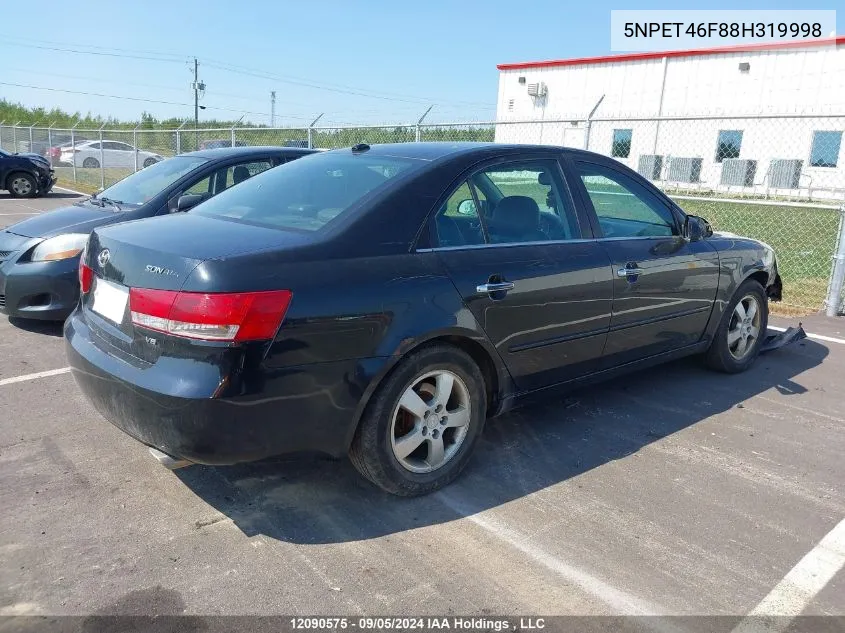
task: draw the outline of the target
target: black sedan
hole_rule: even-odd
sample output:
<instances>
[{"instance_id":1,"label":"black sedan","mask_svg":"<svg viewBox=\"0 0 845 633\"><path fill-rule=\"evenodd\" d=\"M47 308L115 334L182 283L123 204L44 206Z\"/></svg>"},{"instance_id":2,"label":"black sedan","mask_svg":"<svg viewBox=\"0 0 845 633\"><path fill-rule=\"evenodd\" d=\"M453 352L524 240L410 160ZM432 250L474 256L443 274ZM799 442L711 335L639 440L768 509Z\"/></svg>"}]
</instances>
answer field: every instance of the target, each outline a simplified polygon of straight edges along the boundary
<instances>
[{"instance_id":1,"label":"black sedan","mask_svg":"<svg viewBox=\"0 0 845 633\"><path fill-rule=\"evenodd\" d=\"M550 392L691 354L701 354L712 369L741 372L754 363L766 331L769 299L779 300L781 285L773 250L756 240L714 233L703 219L685 214L673 201L633 171L608 158L581 151L548 147L445 143L366 146L316 154L258 176L184 214L94 230L80 269L83 300L65 324L66 350L78 385L102 414L173 468L189 463L232 464L295 451L315 450L338 456L348 453L359 471L378 486L397 495L425 494L451 481L466 464L488 418Z\"/></svg>"},{"instance_id":2,"label":"black sedan","mask_svg":"<svg viewBox=\"0 0 845 633\"><path fill-rule=\"evenodd\" d=\"M79 291L77 276L79 256L92 229L102 226L183 211L260 172L312 152L308 150L271 147L252 147L202 151L181 155L155 164L129 176L99 194L70 206L39 215L8 227L0 233L0 312L13 317L58 321L64 320L78 303Z\"/></svg>"},{"instance_id":3,"label":"black sedan","mask_svg":"<svg viewBox=\"0 0 845 633\"><path fill-rule=\"evenodd\" d=\"M12 197L21 198L29 198L46 195L54 186L56 179L54 172L48 159L37 154L27 153L21 154L8 152L0 148L0 189L6 189Z\"/></svg>"}]
</instances>

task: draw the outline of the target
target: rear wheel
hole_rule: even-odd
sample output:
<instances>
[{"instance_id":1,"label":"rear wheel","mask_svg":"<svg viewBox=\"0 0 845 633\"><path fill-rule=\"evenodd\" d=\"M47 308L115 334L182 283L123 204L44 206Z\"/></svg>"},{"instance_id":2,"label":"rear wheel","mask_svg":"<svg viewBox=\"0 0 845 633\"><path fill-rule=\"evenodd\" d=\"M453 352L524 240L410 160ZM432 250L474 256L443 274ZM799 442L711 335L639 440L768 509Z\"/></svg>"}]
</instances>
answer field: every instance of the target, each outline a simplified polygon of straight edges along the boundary
<instances>
[{"instance_id":1,"label":"rear wheel","mask_svg":"<svg viewBox=\"0 0 845 633\"><path fill-rule=\"evenodd\" d=\"M738 373L746 370L753 364L758 355L767 330L768 314L768 303L763 285L750 278L740 285L726 309L706 356L706 361L709 368L728 373Z\"/></svg>"},{"instance_id":2,"label":"rear wheel","mask_svg":"<svg viewBox=\"0 0 845 633\"><path fill-rule=\"evenodd\" d=\"M466 465L483 428L486 415L486 397L483 376L474 361L463 351L448 345L434 345L416 351L402 361L375 393L364 414L350 449L350 459L358 471L373 483L390 493L403 496L416 496L433 492L454 480Z\"/></svg>"},{"instance_id":3,"label":"rear wheel","mask_svg":"<svg viewBox=\"0 0 845 633\"><path fill-rule=\"evenodd\" d=\"M16 172L9 175L7 179L6 188L13 198L30 198L37 196L37 183L34 177L29 174L22 172Z\"/></svg>"},{"instance_id":4,"label":"rear wheel","mask_svg":"<svg viewBox=\"0 0 845 633\"><path fill-rule=\"evenodd\" d=\"M82 166L85 168L97 168L101 165L98 160L92 157L88 157L83 160Z\"/></svg>"}]
</instances>

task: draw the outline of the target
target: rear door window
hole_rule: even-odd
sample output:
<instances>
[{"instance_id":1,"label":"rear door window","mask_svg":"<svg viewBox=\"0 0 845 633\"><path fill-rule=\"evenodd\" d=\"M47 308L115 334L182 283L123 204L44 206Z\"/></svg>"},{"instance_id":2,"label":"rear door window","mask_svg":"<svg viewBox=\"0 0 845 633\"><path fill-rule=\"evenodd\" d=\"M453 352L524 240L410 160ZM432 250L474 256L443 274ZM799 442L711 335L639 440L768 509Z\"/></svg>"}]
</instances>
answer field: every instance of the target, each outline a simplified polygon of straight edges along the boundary
<instances>
[{"instance_id":1,"label":"rear door window","mask_svg":"<svg viewBox=\"0 0 845 633\"><path fill-rule=\"evenodd\" d=\"M435 224L438 245L442 247L455 247L485 244L485 238L480 215L476 205L476 197L469 182L463 181L442 205L435 218Z\"/></svg>"},{"instance_id":2,"label":"rear door window","mask_svg":"<svg viewBox=\"0 0 845 633\"><path fill-rule=\"evenodd\" d=\"M241 163L227 167L220 173L218 183L218 193L226 189L242 182L256 175L273 167L273 162L269 159L264 159L245 163Z\"/></svg>"},{"instance_id":3,"label":"rear door window","mask_svg":"<svg viewBox=\"0 0 845 633\"><path fill-rule=\"evenodd\" d=\"M513 243L535 241L555 241L581 238L581 231L577 216L555 161L551 160L533 160L515 162L488 168L472 177L480 190L493 188L495 195L495 205L490 205L490 216L487 224L491 243Z\"/></svg>"}]
</instances>

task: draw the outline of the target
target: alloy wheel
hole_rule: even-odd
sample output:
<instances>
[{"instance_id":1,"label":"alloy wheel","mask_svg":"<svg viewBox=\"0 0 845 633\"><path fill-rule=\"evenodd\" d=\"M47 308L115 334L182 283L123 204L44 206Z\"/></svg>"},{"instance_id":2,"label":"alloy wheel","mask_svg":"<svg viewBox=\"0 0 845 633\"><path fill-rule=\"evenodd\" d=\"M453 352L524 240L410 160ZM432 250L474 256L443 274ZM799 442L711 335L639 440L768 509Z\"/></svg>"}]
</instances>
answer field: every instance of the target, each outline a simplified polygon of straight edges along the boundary
<instances>
[{"instance_id":1,"label":"alloy wheel","mask_svg":"<svg viewBox=\"0 0 845 633\"><path fill-rule=\"evenodd\" d=\"M735 306L732 314L727 333L728 349L735 360L743 360L754 348L756 342L760 337L761 312L758 300L755 296L750 294L744 296Z\"/></svg>"},{"instance_id":2,"label":"alloy wheel","mask_svg":"<svg viewBox=\"0 0 845 633\"><path fill-rule=\"evenodd\" d=\"M407 470L417 473L427 473L437 470L454 458L467 435L471 418L471 404L468 388L462 379L451 371L439 370L419 376L406 388L393 412L390 429L391 446L396 460Z\"/></svg>"}]
</instances>

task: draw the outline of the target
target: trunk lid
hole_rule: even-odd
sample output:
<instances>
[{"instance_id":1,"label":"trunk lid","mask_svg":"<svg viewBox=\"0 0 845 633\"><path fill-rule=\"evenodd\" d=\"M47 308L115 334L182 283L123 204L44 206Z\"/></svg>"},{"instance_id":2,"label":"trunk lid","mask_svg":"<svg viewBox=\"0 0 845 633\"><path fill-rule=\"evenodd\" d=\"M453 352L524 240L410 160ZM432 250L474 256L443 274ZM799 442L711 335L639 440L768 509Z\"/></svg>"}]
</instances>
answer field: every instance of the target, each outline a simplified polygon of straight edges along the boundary
<instances>
[{"instance_id":1,"label":"trunk lid","mask_svg":"<svg viewBox=\"0 0 845 633\"><path fill-rule=\"evenodd\" d=\"M196 348L197 344L133 325L129 307L128 295L131 288L179 291L198 266L208 259L220 259L237 253L300 244L308 241L308 236L253 226L231 221L186 214L179 214L160 218L150 218L104 227L93 232L89 241L86 263L93 271L93 286L83 298L83 309L93 330L112 347L111 352L148 363L155 362L161 355L178 345L181 354L190 353L187 348ZM208 280L206 292L218 292L225 288L215 287L214 280ZM236 291L227 286L226 291ZM218 346L227 344L211 343Z\"/></svg>"}]
</instances>

